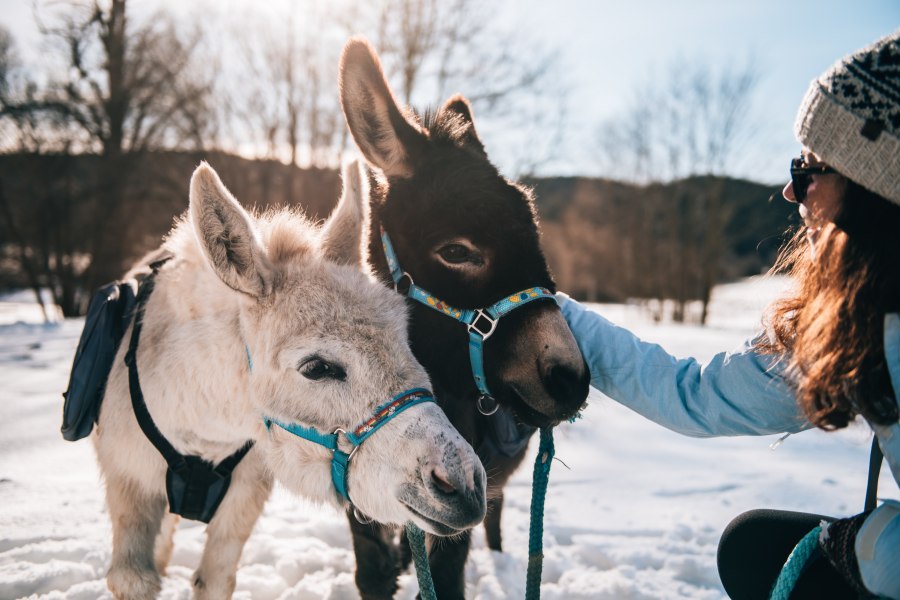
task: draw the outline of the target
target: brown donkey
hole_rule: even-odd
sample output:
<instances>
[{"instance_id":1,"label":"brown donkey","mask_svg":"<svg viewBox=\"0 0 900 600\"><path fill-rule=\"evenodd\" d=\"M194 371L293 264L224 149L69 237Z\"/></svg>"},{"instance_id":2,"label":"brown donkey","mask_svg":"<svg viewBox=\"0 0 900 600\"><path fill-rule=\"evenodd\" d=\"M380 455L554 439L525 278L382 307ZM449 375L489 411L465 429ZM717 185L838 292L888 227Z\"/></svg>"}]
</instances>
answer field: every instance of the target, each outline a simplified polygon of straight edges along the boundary
<instances>
[{"instance_id":1,"label":"brown donkey","mask_svg":"<svg viewBox=\"0 0 900 600\"><path fill-rule=\"evenodd\" d=\"M340 72L340 98L352 136L369 164L376 169L371 192L371 221L369 231L369 263L383 282L402 291L428 290L411 302L410 340L413 352L429 373L439 402L453 424L475 448L488 474L488 511L485 522L489 547L501 551L500 523L504 485L522 461L534 428L554 425L575 415L588 395L589 374L577 346L551 295L555 288L540 246L534 206L529 191L501 176L489 160L474 127L470 106L463 96L452 97L437 112L420 119L399 109L385 80L378 58L365 40L353 38L344 49ZM356 581L363 598L388 598L396 591L396 578L407 557L392 541L390 530L362 523L350 514L357 560ZM429 558L439 598L464 598L463 569L469 549L468 531L431 545ZM498 301L515 302L530 295L540 297L496 320L479 316L475 326L481 333L474 340L468 328L449 315L497 305ZM386 233L394 252L394 277L386 259L381 230ZM483 345L482 358L470 358L470 344ZM472 366L480 360L484 373Z\"/></svg>"}]
</instances>

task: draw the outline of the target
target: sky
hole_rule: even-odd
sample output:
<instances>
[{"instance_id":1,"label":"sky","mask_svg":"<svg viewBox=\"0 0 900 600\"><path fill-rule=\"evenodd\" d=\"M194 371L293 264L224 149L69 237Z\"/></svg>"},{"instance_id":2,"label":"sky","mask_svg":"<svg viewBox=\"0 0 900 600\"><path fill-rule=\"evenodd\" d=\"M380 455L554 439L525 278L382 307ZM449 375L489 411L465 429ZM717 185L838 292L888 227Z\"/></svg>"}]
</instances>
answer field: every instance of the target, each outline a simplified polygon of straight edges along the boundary
<instances>
[{"instance_id":1,"label":"sky","mask_svg":"<svg viewBox=\"0 0 900 600\"><path fill-rule=\"evenodd\" d=\"M748 117L757 126L743 153L727 171L731 174L772 184L786 179L788 159L800 153L791 129L797 108L810 81L841 57L900 28L900 0L824 0L819 2L766 0L736 2L728 0L648 0L629 2L606 0L561 0L554 2L525 0L503 3L494 16L516 26L523 35L557 48L561 55L560 65L569 83L569 121L562 146L553 158L538 170L540 174L598 174L598 125L623 113L638 87L662 77L675 60L703 62L718 70L731 63L743 64L752 59L761 74ZM25 52L39 53L36 33L31 22L31 0L0 0L0 22L11 28ZM496 163L503 167L509 161L502 153L503 143L488 138L483 140ZM209 7L237 7L241 0L205 4ZM177 10L198 4L163 0Z\"/></svg>"},{"instance_id":2,"label":"sky","mask_svg":"<svg viewBox=\"0 0 900 600\"><path fill-rule=\"evenodd\" d=\"M752 108L760 128L747 152L747 160L735 166L736 174L771 183L786 179L789 159L800 151L793 134L793 121L801 100L810 82L840 58L900 28L900 3L895 0L865 0L850 2L836 0L808 1L759 0L738 2L727 0L646 0L638 2L527 2L528 34L540 35L558 42L573 76L572 109L578 123L596 123L622 112L634 88L671 64L672 59L699 60L717 67L752 59L762 72ZM590 150L590 139L572 140L572 164L583 163L588 171L591 160L578 150ZM575 126L572 131L594 135L593 129Z\"/></svg>"}]
</instances>

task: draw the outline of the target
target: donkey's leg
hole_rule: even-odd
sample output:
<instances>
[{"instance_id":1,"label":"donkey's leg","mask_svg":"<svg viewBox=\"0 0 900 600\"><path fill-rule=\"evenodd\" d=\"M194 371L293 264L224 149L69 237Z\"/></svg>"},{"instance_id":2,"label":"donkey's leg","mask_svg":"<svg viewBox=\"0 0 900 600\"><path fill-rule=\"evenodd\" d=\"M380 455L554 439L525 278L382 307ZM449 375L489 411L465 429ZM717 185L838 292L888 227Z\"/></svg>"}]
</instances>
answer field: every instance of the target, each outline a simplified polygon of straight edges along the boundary
<instances>
[{"instance_id":1,"label":"donkey's leg","mask_svg":"<svg viewBox=\"0 0 900 600\"><path fill-rule=\"evenodd\" d=\"M502 552L501 521L502 511L504 498L502 488L498 494L488 499L486 515L484 521L488 547L492 550Z\"/></svg>"},{"instance_id":2,"label":"donkey's leg","mask_svg":"<svg viewBox=\"0 0 900 600\"><path fill-rule=\"evenodd\" d=\"M107 477L106 493L113 532L113 549L110 569L107 576L107 584L116 600L147 600L155 598L161 589L161 579L154 562L154 544L166 506L166 498L161 495L148 495L133 482L123 477Z\"/></svg>"},{"instance_id":3,"label":"donkey's leg","mask_svg":"<svg viewBox=\"0 0 900 600\"><path fill-rule=\"evenodd\" d=\"M470 546L470 531L465 531L452 537L440 538L427 535L429 554L429 561L436 594L439 600L464 600L465 584L464 568Z\"/></svg>"},{"instance_id":4,"label":"donkey's leg","mask_svg":"<svg viewBox=\"0 0 900 600\"><path fill-rule=\"evenodd\" d=\"M501 521L504 498L503 490L510 477L522 463L527 451L527 446L519 451L515 456L509 457L493 454L479 455L486 470L491 474L488 479L487 498L487 510L484 522L488 546L491 550L502 551Z\"/></svg>"},{"instance_id":5,"label":"donkey's leg","mask_svg":"<svg viewBox=\"0 0 900 600\"><path fill-rule=\"evenodd\" d=\"M272 488L272 480L264 471L257 455L252 449L235 470L227 493L207 528L207 539L200 565L192 580L195 598L199 600L219 600L231 598L236 582L236 571L243 547L261 513Z\"/></svg>"},{"instance_id":6,"label":"donkey's leg","mask_svg":"<svg viewBox=\"0 0 900 600\"><path fill-rule=\"evenodd\" d=\"M364 524L358 521L350 508L347 513L350 525L356 562L355 581L362 600L385 600L393 597L398 588L397 579L400 572L400 558L397 544L393 541L395 529L375 523Z\"/></svg>"},{"instance_id":7,"label":"donkey's leg","mask_svg":"<svg viewBox=\"0 0 900 600\"><path fill-rule=\"evenodd\" d=\"M156 568L160 575L165 575L167 567L171 559L174 546L174 534L180 519L178 515L167 512L163 518L159 533L156 538L154 555Z\"/></svg>"}]
</instances>

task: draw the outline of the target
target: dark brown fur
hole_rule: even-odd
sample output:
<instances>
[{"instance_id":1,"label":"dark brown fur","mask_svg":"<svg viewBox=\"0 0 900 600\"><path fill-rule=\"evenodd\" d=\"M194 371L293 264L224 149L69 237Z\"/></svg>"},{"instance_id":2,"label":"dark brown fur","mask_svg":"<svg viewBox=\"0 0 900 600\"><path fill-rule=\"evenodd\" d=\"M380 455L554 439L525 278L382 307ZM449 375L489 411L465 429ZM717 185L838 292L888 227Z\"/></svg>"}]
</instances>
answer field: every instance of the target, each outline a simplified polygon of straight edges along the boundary
<instances>
[{"instance_id":1,"label":"dark brown fur","mask_svg":"<svg viewBox=\"0 0 900 600\"><path fill-rule=\"evenodd\" d=\"M419 120L408 120L394 104L376 59L363 41L350 41L342 60L342 100L352 134L369 162L382 171L373 177L368 254L371 266L386 285L393 285L381 244L380 227L388 231L402 267L419 285L456 308L483 308L514 292L536 286L556 290L539 243L536 213L530 191L505 179L490 162L474 128L468 102L461 96L450 98L440 110ZM532 356L550 348L537 331L559 316L556 303L539 300L502 317L493 336L483 345L488 386L503 408L512 412L518 421L536 427L552 425L572 416L582 405L588 392L588 372L575 346L567 361L546 369ZM488 475L488 511L485 521L489 548L502 551L500 524L504 486L524 457L524 449L512 457L502 456L485 443L489 422L476 408L478 392L471 374L466 327L418 302L410 302L410 341L413 352L428 372L439 402L452 423L478 453ZM364 599L390 598L396 590L396 577L409 560L408 548L397 547L395 533L375 525L362 524L350 515L357 561L356 582ZM448 538L429 538L429 558L438 598L464 598L464 565L469 551L469 531ZM462 237L482 250L490 268L474 277L447 268L434 258L436 247ZM536 370L543 401L524 400L500 374L514 368Z\"/></svg>"}]
</instances>

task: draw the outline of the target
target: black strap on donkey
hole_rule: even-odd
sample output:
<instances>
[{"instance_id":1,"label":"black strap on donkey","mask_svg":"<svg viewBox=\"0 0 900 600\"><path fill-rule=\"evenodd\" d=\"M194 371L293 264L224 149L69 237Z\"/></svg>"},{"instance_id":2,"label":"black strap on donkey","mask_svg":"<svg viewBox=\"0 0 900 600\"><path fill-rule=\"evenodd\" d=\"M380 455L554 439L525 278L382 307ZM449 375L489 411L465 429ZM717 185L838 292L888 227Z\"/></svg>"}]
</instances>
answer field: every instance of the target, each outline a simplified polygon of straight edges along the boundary
<instances>
[{"instance_id":1,"label":"black strap on donkey","mask_svg":"<svg viewBox=\"0 0 900 600\"><path fill-rule=\"evenodd\" d=\"M140 386L136 356L140 335L145 305L153 289L155 277L165 260L151 264L152 273L143 280L139 288L135 318L128 351L124 359L129 369L129 383L132 406L139 425L144 434L160 453L167 462L166 485L170 512L191 519L209 523L228 490L233 470L252 447L253 441L249 441L217 465L196 456L184 456L178 452L157 428L147 408Z\"/></svg>"}]
</instances>

